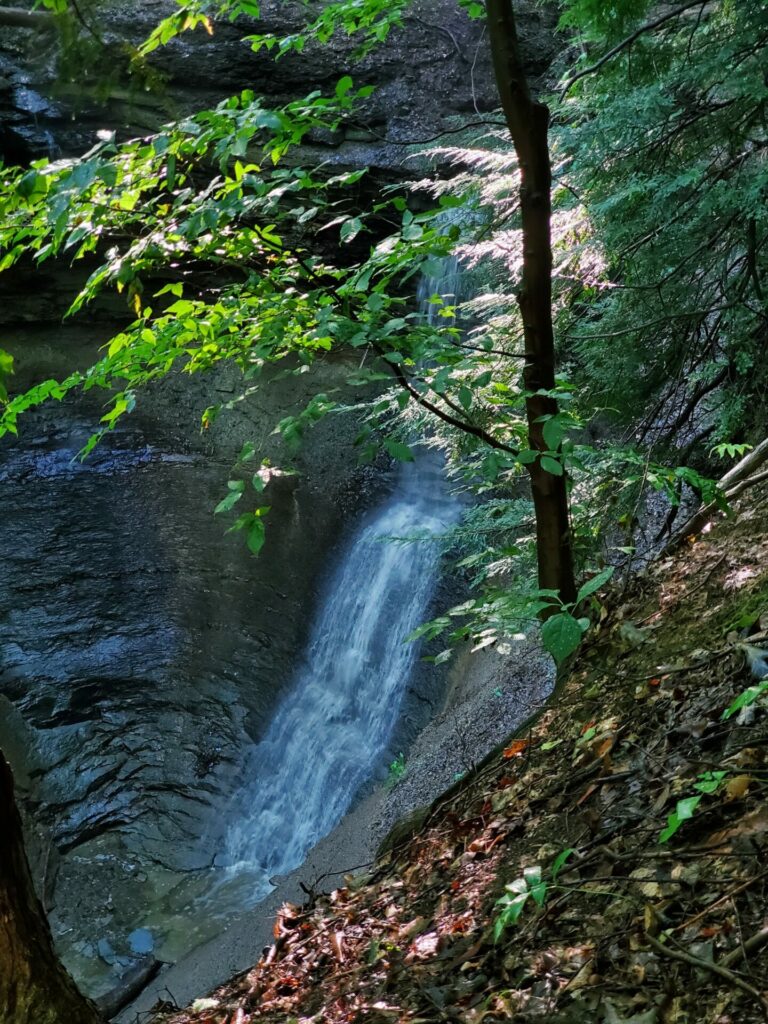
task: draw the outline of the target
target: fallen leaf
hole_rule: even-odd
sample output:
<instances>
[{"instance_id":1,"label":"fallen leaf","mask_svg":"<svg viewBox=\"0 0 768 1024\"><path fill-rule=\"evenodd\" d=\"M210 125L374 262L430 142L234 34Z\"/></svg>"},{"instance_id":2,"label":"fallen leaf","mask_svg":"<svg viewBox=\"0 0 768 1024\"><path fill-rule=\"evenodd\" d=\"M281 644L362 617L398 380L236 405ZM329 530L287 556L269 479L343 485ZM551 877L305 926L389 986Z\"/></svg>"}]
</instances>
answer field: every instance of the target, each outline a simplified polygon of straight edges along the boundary
<instances>
[{"instance_id":1,"label":"fallen leaf","mask_svg":"<svg viewBox=\"0 0 768 1024\"><path fill-rule=\"evenodd\" d=\"M344 934L340 931L334 931L330 937L330 943L334 954L336 958L340 963L344 963Z\"/></svg>"},{"instance_id":2,"label":"fallen leaf","mask_svg":"<svg viewBox=\"0 0 768 1024\"><path fill-rule=\"evenodd\" d=\"M600 758L605 758L608 753L610 752L614 745L616 740L616 736L610 736L603 740L597 747L595 751L596 756Z\"/></svg>"},{"instance_id":3,"label":"fallen leaf","mask_svg":"<svg viewBox=\"0 0 768 1024\"><path fill-rule=\"evenodd\" d=\"M529 741L527 740L515 740L510 746L504 749L503 756L506 759L510 759L519 756L528 745Z\"/></svg>"},{"instance_id":4,"label":"fallen leaf","mask_svg":"<svg viewBox=\"0 0 768 1024\"><path fill-rule=\"evenodd\" d=\"M598 787L596 783L587 787L587 788L581 796L576 802L577 806L581 806L596 790Z\"/></svg>"},{"instance_id":5,"label":"fallen leaf","mask_svg":"<svg viewBox=\"0 0 768 1024\"><path fill-rule=\"evenodd\" d=\"M219 1000L211 998L202 998L194 1001L192 1004L191 1008L193 1012L198 1013L218 1008L220 1004Z\"/></svg>"},{"instance_id":6,"label":"fallen leaf","mask_svg":"<svg viewBox=\"0 0 768 1024\"><path fill-rule=\"evenodd\" d=\"M729 802L743 798L747 792L753 777L746 775L739 775L731 779L726 786L726 801Z\"/></svg>"},{"instance_id":7,"label":"fallen leaf","mask_svg":"<svg viewBox=\"0 0 768 1024\"><path fill-rule=\"evenodd\" d=\"M440 940L437 932L430 932L426 934L417 936L410 945L408 953L405 958L406 962L433 956L438 950Z\"/></svg>"}]
</instances>

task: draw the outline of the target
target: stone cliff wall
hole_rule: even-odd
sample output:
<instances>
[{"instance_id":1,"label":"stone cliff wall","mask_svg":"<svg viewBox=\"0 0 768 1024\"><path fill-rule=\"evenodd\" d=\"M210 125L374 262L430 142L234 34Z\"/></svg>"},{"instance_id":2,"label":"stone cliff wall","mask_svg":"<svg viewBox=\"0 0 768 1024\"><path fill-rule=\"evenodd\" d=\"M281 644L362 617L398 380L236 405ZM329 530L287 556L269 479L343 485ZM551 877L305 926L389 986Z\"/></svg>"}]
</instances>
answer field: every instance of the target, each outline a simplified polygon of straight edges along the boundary
<instances>
[{"instance_id":1,"label":"stone cliff wall","mask_svg":"<svg viewBox=\"0 0 768 1024\"><path fill-rule=\"evenodd\" d=\"M26 159L57 152L67 155L81 153L96 142L96 131L116 129L120 136L143 134L172 117L209 106L247 87L279 104L320 89L331 93L340 76L351 73L358 85L373 84L377 90L337 135L313 139L321 151L344 150L344 162L392 167L402 158L402 145L432 138L460 117L478 118L498 106L483 22L470 20L454 0L415 0L401 28L395 29L384 43L359 60L354 57L357 40L338 36L328 44L310 43L301 54L291 54L276 62L265 49L255 54L243 37L255 23L250 19L217 23L212 36L201 30L184 33L150 58L165 80L165 87L149 91L126 78L106 85L85 68L63 68L56 39L26 30L6 31L0 46L0 145L9 158ZM102 0L83 7L87 17L117 54L121 42L137 43L147 36L160 17L176 8L167 0ZM552 11L530 0L516 3L523 49L534 82L545 74L557 50ZM287 34L300 26L304 5L290 0L266 0L259 29Z\"/></svg>"}]
</instances>

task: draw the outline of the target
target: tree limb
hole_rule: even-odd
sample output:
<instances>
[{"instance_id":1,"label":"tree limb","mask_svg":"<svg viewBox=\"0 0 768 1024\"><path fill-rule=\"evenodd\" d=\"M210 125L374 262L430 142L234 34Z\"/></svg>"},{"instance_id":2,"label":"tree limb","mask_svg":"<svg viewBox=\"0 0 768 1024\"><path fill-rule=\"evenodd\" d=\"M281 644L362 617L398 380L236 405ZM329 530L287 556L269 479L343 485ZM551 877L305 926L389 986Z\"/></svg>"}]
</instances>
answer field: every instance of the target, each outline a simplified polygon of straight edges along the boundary
<instances>
[{"instance_id":1,"label":"tree limb","mask_svg":"<svg viewBox=\"0 0 768 1024\"><path fill-rule=\"evenodd\" d=\"M563 86L560 96L562 100L576 82L585 77L594 73L614 57L630 46L644 33L652 31L668 21L674 19L687 10L696 6L704 7L709 0L690 0L674 10L666 13L640 27L606 53L595 63L572 76Z\"/></svg>"},{"instance_id":2,"label":"tree limb","mask_svg":"<svg viewBox=\"0 0 768 1024\"><path fill-rule=\"evenodd\" d=\"M458 419L445 411L425 397L415 388L403 370L399 365L390 363L385 359L401 387L411 395L417 403L440 419L462 431L480 439L493 448L505 451L516 456L519 450L498 440L482 428ZM384 353L375 345L378 354L383 357Z\"/></svg>"},{"instance_id":3,"label":"tree limb","mask_svg":"<svg viewBox=\"0 0 768 1024\"><path fill-rule=\"evenodd\" d=\"M768 478L768 472L764 471L755 473L768 459L768 438L767 438L723 476L718 483L727 500L732 500L744 491ZM678 533L671 540L664 553L668 553L678 547L684 538L699 531L717 509L716 503L712 502L702 507L690 517Z\"/></svg>"},{"instance_id":4,"label":"tree limb","mask_svg":"<svg viewBox=\"0 0 768 1024\"><path fill-rule=\"evenodd\" d=\"M55 19L51 13L44 11L27 11L15 8L0 7L0 26L30 28L42 30L52 27Z\"/></svg>"}]
</instances>

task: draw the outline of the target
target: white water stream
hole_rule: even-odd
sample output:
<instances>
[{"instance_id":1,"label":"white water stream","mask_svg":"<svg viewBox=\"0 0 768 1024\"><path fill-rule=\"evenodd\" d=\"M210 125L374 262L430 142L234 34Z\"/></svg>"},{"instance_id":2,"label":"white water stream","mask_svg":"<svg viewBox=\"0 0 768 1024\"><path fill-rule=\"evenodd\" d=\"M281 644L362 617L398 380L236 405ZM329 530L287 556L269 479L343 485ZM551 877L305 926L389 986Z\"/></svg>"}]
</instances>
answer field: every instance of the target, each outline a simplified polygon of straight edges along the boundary
<instances>
[{"instance_id":1,"label":"white water stream","mask_svg":"<svg viewBox=\"0 0 768 1024\"><path fill-rule=\"evenodd\" d=\"M254 748L246 768L247 783L225 837L223 858L229 878L247 881L248 901L256 902L270 891L269 876L286 874L302 863L309 850L338 824L360 790L382 766L420 646L405 638L429 616L430 603L439 577L440 535L459 518L462 503L450 492L439 456L426 452L400 467L396 489L385 503L367 517L349 543L331 577L302 662L262 741ZM423 278L417 291L422 315L431 325L437 307L428 300L437 293L449 304L455 301L461 270L456 258L446 258L440 276Z\"/></svg>"},{"instance_id":2,"label":"white water stream","mask_svg":"<svg viewBox=\"0 0 768 1024\"><path fill-rule=\"evenodd\" d=\"M402 466L396 492L366 520L353 538L332 577L304 659L262 742L254 749L247 772L250 782L239 806L243 809L225 837L225 858L231 872L263 877L264 887L255 899L269 890L268 876L286 873L300 864L310 848L339 822L362 785L379 769L395 725L419 645L404 642L406 636L425 619L437 580L440 547L435 539L458 517L460 504L449 492L437 457L419 454L415 463ZM390 539L426 537L412 544Z\"/></svg>"}]
</instances>

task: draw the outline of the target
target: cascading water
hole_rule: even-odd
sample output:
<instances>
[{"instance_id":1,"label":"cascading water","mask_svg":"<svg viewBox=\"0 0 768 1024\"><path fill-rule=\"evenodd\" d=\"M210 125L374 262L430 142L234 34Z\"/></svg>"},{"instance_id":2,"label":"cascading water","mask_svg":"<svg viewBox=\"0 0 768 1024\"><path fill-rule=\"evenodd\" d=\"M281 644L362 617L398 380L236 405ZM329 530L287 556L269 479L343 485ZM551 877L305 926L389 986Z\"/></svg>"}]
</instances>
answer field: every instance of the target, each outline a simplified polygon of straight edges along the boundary
<instances>
[{"instance_id":1,"label":"cascading water","mask_svg":"<svg viewBox=\"0 0 768 1024\"><path fill-rule=\"evenodd\" d=\"M262 742L254 750L248 771L251 782L241 802L241 816L230 828L225 840L226 860L232 871L262 877L263 886L252 894L255 899L269 891L269 875L286 873L301 863L309 849L338 823L357 793L379 766L397 719L418 646L403 640L425 617L437 581L440 549L436 539L458 517L459 503L449 493L438 458L426 453L401 469L396 493L364 523L350 544L328 586L325 602L312 631L304 663L288 696L279 707ZM418 543L404 541L419 536Z\"/></svg>"},{"instance_id":2,"label":"cascading water","mask_svg":"<svg viewBox=\"0 0 768 1024\"><path fill-rule=\"evenodd\" d=\"M436 326L440 310L446 305L455 305L461 299L462 269L459 259L455 254L441 259L439 273L432 275L421 275L417 290L417 297L421 314L424 320L431 326ZM439 296L443 303L430 301L433 296Z\"/></svg>"},{"instance_id":3,"label":"cascading water","mask_svg":"<svg viewBox=\"0 0 768 1024\"><path fill-rule=\"evenodd\" d=\"M249 783L239 804L238 817L226 833L224 861L232 874L248 879L250 898L255 901L270 891L269 876L286 873L299 865L314 844L333 829L380 764L396 723L419 646L404 639L425 619L438 578L440 549L436 539L460 516L460 501L450 493L438 455L420 452L413 463L402 466L395 493L367 519L352 540L328 586L322 611L313 627L306 656L290 692L279 707L262 742L254 750L248 766ZM452 304L459 290L460 267L456 258L445 258L439 276L422 279L417 293L423 317L432 324L437 306L429 300L436 293Z\"/></svg>"}]
</instances>

